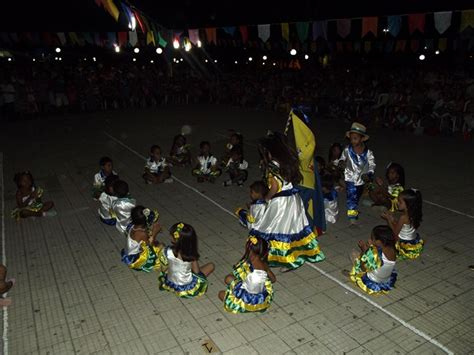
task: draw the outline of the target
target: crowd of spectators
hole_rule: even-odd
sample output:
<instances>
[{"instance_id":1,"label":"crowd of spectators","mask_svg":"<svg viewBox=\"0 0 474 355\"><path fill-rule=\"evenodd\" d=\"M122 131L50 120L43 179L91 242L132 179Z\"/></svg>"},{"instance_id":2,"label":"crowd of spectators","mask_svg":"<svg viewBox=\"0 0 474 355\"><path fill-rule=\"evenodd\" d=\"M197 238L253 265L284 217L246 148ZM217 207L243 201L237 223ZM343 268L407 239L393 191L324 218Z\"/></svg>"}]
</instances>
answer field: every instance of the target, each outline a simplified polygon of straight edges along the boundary
<instances>
[{"instance_id":1,"label":"crowd of spectators","mask_svg":"<svg viewBox=\"0 0 474 355\"><path fill-rule=\"evenodd\" d=\"M27 64L11 62L0 68L0 103L2 119L18 119L26 117L37 117L68 112L89 112L133 108L151 108L164 105L180 105L201 103L224 104L248 108L288 112L291 107L297 106L307 112L322 117L364 121L367 123L420 133L432 134L462 132L467 138L474 127L474 79L471 72L463 67L416 65L409 66L355 65L336 65L323 68L318 65L307 65L299 70L291 70L272 67L241 65L229 70L210 69L197 71L182 64L173 66L172 76L169 68L151 64L143 65L131 62L124 63L72 62L45 61Z\"/></svg>"}]
</instances>

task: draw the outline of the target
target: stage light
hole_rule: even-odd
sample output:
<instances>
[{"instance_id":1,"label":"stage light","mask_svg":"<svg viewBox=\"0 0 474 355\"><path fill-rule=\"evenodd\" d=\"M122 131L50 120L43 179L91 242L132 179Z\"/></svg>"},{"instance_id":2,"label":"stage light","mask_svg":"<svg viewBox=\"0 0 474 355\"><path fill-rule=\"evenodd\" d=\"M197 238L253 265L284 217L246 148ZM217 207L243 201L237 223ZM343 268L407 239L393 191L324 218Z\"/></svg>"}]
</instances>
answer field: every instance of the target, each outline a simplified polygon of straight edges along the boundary
<instances>
[{"instance_id":1,"label":"stage light","mask_svg":"<svg viewBox=\"0 0 474 355\"><path fill-rule=\"evenodd\" d=\"M95 63L96 61L96 57L93 57L92 59Z\"/></svg>"},{"instance_id":2,"label":"stage light","mask_svg":"<svg viewBox=\"0 0 474 355\"><path fill-rule=\"evenodd\" d=\"M60 53L61 52L61 48L58 47L55 49L56 53Z\"/></svg>"},{"instance_id":3,"label":"stage light","mask_svg":"<svg viewBox=\"0 0 474 355\"><path fill-rule=\"evenodd\" d=\"M388 28L384 28L383 31L385 33L389 32Z\"/></svg>"},{"instance_id":4,"label":"stage light","mask_svg":"<svg viewBox=\"0 0 474 355\"><path fill-rule=\"evenodd\" d=\"M205 59L205 63L208 63L208 59Z\"/></svg>"},{"instance_id":5,"label":"stage light","mask_svg":"<svg viewBox=\"0 0 474 355\"><path fill-rule=\"evenodd\" d=\"M238 64L238 61L236 60L233 62L236 64Z\"/></svg>"},{"instance_id":6,"label":"stage light","mask_svg":"<svg viewBox=\"0 0 474 355\"><path fill-rule=\"evenodd\" d=\"M132 30L133 31L135 30L136 26L136 21L135 16L132 15L130 19L130 21L128 25L128 28Z\"/></svg>"},{"instance_id":7,"label":"stage light","mask_svg":"<svg viewBox=\"0 0 474 355\"><path fill-rule=\"evenodd\" d=\"M173 47L176 49L178 49L180 45L179 46L179 42L176 38L173 42Z\"/></svg>"},{"instance_id":8,"label":"stage light","mask_svg":"<svg viewBox=\"0 0 474 355\"><path fill-rule=\"evenodd\" d=\"M200 49L202 47L202 43L199 39L197 42L197 45Z\"/></svg>"},{"instance_id":9,"label":"stage light","mask_svg":"<svg viewBox=\"0 0 474 355\"><path fill-rule=\"evenodd\" d=\"M265 62L262 62L262 65L265 65Z\"/></svg>"},{"instance_id":10,"label":"stage light","mask_svg":"<svg viewBox=\"0 0 474 355\"><path fill-rule=\"evenodd\" d=\"M12 58L10 57L7 59L10 63L12 60Z\"/></svg>"},{"instance_id":11,"label":"stage light","mask_svg":"<svg viewBox=\"0 0 474 355\"><path fill-rule=\"evenodd\" d=\"M425 60L425 55L421 54L419 57L420 62L421 61Z\"/></svg>"},{"instance_id":12,"label":"stage light","mask_svg":"<svg viewBox=\"0 0 474 355\"><path fill-rule=\"evenodd\" d=\"M62 61L62 57L59 57L58 60L61 61Z\"/></svg>"},{"instance_id":13,"label":"stage light","mask_svg":"<svg viewBox=\"0 0 474 355\"><path fill-rule=\"evenodd\" d=\"M155 62L153 60L149 60L151 61L149 62L153 64Z\"/></svg>"},{"instance_id":14,"label":"stage light","mask_svg":"<svg viewBox=\"0 0 474 355\"><path fill-rule=\"evenodd\" d=\"M180 58L180 61L183 62L185 60L182 58Z\"/></svg>"},{"instance_id":15,"label":"stage light","mask_svg":"<svg viewBox=\"0 0 474 355\"><path fill-rule=\"evenodd\" d=\"M133 62L137 62L135 61L138 59L134 58L132 60Z\"/></svg>"},{"instance_id":16,"label":"stage light","mask_svg":"<svg viewBox=\"0 0 474 355\"><path fill-rule=\"evenodd\" d=\"M120 51L120 46L119 46L116 44L114 44L114 49L116 53L119 53Z\"/></svg>"},{"instance_id":17,"label":"stage light","mask_svg":"<svg viewBox=\"0 0 474 355\"><path fill-rule=\"evenodd\" d=\"M438 51L437 49L435 52L436 55L439 55L440 53L439 49Z\"/></svg>"},{"instance_id":18,"label":"stage light","mask_svg":"<svg viewBox=\"0 0 474 355\"><path fill-rule=\"evenodd\" d=\"M429 48L426 46L423 48L426 50Z\"/></svg>"},{"instance_id":19,"label":"stage light","mask_svg":"<svg viewBox=\"0 0 474 355\"><path fill-rule=\"evenodd\" d=\"M296 49L291 49L290 54L293 56L295 56L297 53Z\"/></svg>"},{"instance_id":20,"label":"stage light","mask_svg":"<svg viewBox=\"0 0 474 355\"><path fill-rule=\"evenodd\" d=\"M184 47L186 52L189 52L190 51L192 47L190 42L187 42Z\"/></svg>"},{"instance_id":21,"label":"stage light","mask_svg":"<svg viewBox=\"0 0 474 355\"><path fill-rule=\"evenodd\" d=\"M87 61L87 58L83 58L84 61Z\"/></svg>"},{"instance_id":22,"label":"stage light","mask_svg":"<svg viewBox=\"0 0 474 355\"><path fill-rule=\"evenodd\" d=\"M134 50L134 53L138 54L140 51L140 49L138 48L134 48L133 52Z\"/></svg>"},{"instance_id":23,"label":"stage light","mask_svg":"<svg viewBox=\"0 0 474 355\"><path fill-rule=\"evenodd\" d=\"M250 62L254 59L251 57L249 57L248 60Z\"/></svg>"},{"instance_id":24,"label":"stage light","mask_svg":"<svg viewBox=\"0 0 474 355\"><path fill-rule=\"evenodd\" d=\"M34 58L31 60L34 62L37 60Z\"/></svg>"},{"instance_id":25,"label":"stage light","mask_svg":"<svg viewBox=\"0 0 474 355\"><path fill-rule=\"evenodd\" d=\"M304 55L305 60L308 60L309 59L309 55L305 54L305 57Z\"/></svg>"},{"instance_id":26,"label":"stage light","mask_svg":"<svg viewBox=\"0 0 474 355\"><path fill-rule=\"evenodd\" d=\"M267 56L265 54L262 58L264 61L267 60Z\"/></svg>"},{"instance_id":27,"label":"stage light","mask_svg":"<svg viewBox=\"0 0 474 355\"><path fill-rule=\"evenodd\" d=\"M58 59L58 57L56 57L53 59L57 61ZM7 58L9 59L10 62L11 60L11 58Z\"/></svg>"},{"instance_id":28,"label":"stage light","mask_svg":"<svg viewBox=\"0 0 474 355\"><path fill-rule=\"evenodd\" d=\"M273 66L276 66L276 64L277 63L273 62Z\"/></svg>"},{"instance_id":29,"label":"stage light","mask_svg":"<svg viewBox=\"0 0 474 355\"><path fill-rule=\"evenodd\" d=\"M162 54L163 53L163 49L160 47L159 46L156 50L157 55L158 54Z\"/></svg>"},{"instance_id":30,"label":"stage light","mask_svg":"<svg viewBox=\"0 0 474 355\"><path fill-rule=\"evenodd\" d=\"M218 62L216 58L214 61L214 63L217 63Z\"/></svg>"}]
</instances>

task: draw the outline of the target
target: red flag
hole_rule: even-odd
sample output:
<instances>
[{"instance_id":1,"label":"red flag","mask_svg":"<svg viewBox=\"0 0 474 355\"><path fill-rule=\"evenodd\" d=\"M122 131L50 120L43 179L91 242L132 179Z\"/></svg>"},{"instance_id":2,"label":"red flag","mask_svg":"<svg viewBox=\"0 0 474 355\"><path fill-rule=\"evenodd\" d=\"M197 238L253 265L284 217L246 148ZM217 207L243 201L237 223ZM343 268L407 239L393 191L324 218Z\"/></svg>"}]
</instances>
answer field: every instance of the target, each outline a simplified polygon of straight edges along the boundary
<instances>
[{"instance_id":1,"label":"red flag","mask_svg":"<svg viewBox=\"0 0 474 355\"><path fill-rule=\"evenodd\" d=\"M246 44L248 41L248 30L247 26L240 26L239 28L241 33L242 39L243 44Z\"/></svg>"},{"instance_id":2,"label":"red flag","mask_svg":"<svg viewBox=\"0 0 474 355\"><path fill-rule=\"evenodd\" d=\"M409 31L411 35L415 30L421 31L419 32L424 33L425 25L425 18L426 18L425 14L409 14L408 17Z\"/></svg>"}]
</instances>

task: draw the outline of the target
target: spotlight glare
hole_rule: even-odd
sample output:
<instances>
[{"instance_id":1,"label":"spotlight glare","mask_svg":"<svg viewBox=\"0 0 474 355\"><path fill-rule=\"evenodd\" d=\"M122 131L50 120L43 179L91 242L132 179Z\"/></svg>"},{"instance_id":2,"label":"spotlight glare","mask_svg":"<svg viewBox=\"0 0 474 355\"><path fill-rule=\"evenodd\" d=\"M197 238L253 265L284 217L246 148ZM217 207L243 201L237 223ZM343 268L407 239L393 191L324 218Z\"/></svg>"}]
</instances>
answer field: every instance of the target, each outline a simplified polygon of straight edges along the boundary
<instances>
[{"instance_id":1,"label":"spotlight glare","mask_svg":"<svg viewBox=\"0 0 474 355\"><path fill-rule=\"evenodd\" d=\"M262 58L264 61L267 60L267 56L265 54Z\"/></svg>"},{"instance_id":2,"label":"spotlight glare","mask_svg":"<svg viewBox=\"0 0 474 355\"><path fill-rule=\"evenodd\" d=\"M262 62L262 65L265 65L265 62Z\"/></svg>"},{"instance_id":3,"label":"spotlight glare","mask_svg":"<svg viewBox=\"0 0 474 355\"><path fill-rule=\"evenodd\" d=\"M178 49L180 45L179 46L179 42L176 38L173 42L173 47L176 49Z\"/></svg>"},{"instance_id":4,"label":"spotlight glare","mask_svg":"<svg viewBox=\"0 0 474 355\"><path fill-rule=\"evenodd\" d=\"M197 45L200 49L202 47L202 43L199 39L197 42Z\"/></svg>"},{"instance_id":5,"label":"spotlight glare","mask_svg":"<svg viewBox=\"0 0 474 355\"><path fill-rule=\"evenodd\" d=\"M94 57L92 58L95 63L96 61L96 57ZM61 58L60 59L61 61Z\"/></svg>"},{"instance_id":6,"label":"spotlight glare","mask_svg":"<svg viewBox=\"0 0 474 355\"><path fill-rule=\"evenodd\" d=\"M238 64L238 61L236 60L233 62L236 64Z\"/></svg>"},{"instance_id":7,"label":"spotlight glare","mask_svg":"<svg viewBox=\"0 0 474 355\"><path fill-rule=\"evenodd\" d=\"M182 63L184 59L182 58L180 58L180 60Z\"/></svg>"},{"instance_id":8,"label":"spotlight glare","mask_svg":"<svg viewBox=\"0 0 474 355\"><path fill-rule=\"evenodd\" d=\"M156 50L157 55L158 54L162 54L163 53L163 49L160 47L159 46Z\"/></svg>"},{"instance_id":9,"label":"spotlight glare","mask_svg":"<svg viewBox=\"0 0 474 355\"><path fill-rule=\"evenodd\" d=\"M7 59L10 63L12 60L12 58L10 57Z\"/></svg>"},{"instance_id":10,"label":"spotlight glare","mask_svg":"<svg viewBox=\"0 0 474 355\"><path fill-rule=\"evenodd\" d=\"M276 66L276 64L277 63L273 62L273 66Z\"/></svg>"},{"instance_id":11,"label":"spotlight glare","mask_svg":"<svg viewBox=\"0 0 474 355\"><path fill-rule=\"evenodd\" d=\"M248 60L250 62L254 59L251 57L249 57Z\"/></svg>"},{"instance_id":12,"label":"spotlight glare","mask_svg":"<svg viewBox=\"0 0 474 355\"><path fill-rule=\"evenodd\" d=\"M208 59L205 59L205 63L208 63Z\"/></svg>"},{"instance_id":13,"label":"spotlight glare","mask_svg":"<svg viewBox=\"0 0 474 355\"><path fill-rule=\"evenodd\" d=\"M304 57L306 61L307 60L309 59L309 55L307 54L306 53Z\"/></svg>"},{"instance_id":14,"label":"spotlight glare","mask_svg":"<svg viewBox=\"0 0 474 355\"><path fill-rule=\"evenodd\" d=\"M114 49L116 53L119 53L120 51L120 47L117 45L116 44Z\"/></svg>"},{"instance_id":15,"label":"spotlight glare","mask_svg":"<svg viewBox=\"0 0 474 355\"><path fill-rule=\"evenodd\" d=\"M149 62L153 64L155 62L153 60L149 60L151 61Z\"/></svg>"},{"instance_id":16,"label":"spotlight glare","mask_svg":"<svg viewBox=\"0 0 474 355\"><path fill-rule=\"evenodd\" d=\"M437 49L435 52L436 55L439 55L440 53L439 49L438 51Z\"/></svg>"},{"instance_id":17,"label":"spotlight glare","mask_svg":"<svg viewBox=\"0 0 474 355\"><path fill-rule=\"evenodd\" d=\"M422 54L419 56L419 60L422 61L426 59L424 58L426 58L424 54Z\"/></svg>"},{"instance_id":18,"label":"spotlight glare","mask_svg":"<svg viewBox=\"0 0 474 355\"><path fill-rule=\"evenodd\" d=\"M140 52L139 48L134 48L133 52L134 50L134 53L138 54Z\"/></svg>"},{"instance_id":19,"label":"spotlight glare","mask_svg":"<svg viewBox=\"0 0 474 355\"><path fill-rule=\"evenodd\" d=\"M218 62L216 58L214 61L214 63L217 63Z\"/></svg>"},{"instance_id":20,"label":"spotlight glare","mask_svg":"<svg viewBox=\"0 0 474 355\"><path fill-rule=\"evenodd\" d=\"M133 62L137 62L135 61L138 59L134 58L132 60Z\"/></svg>"},{"instance_id":21,"label":"spotlight glare","mask_svg":"<svg viewBox=\"0 0 474 355\"><path fill-rule=\"evenodd\" d=\"M31 60L34 62L37 60L34 58Z\"/></svg>"},{"instance_id":22,"label":"spotlight glare","mask_svg":"<svg viewBox=\"0 0 474 355\"><path fill-rule=\"evenodd\" d=\"M297 53L296 49L291 49L290 54L293 56L295 56Z\"/></svg>"},{"instance_id":23,"label":"spotlight glare","mask_svg":"<svg viewBox=\"0 0 474 355\"><path fill-rule=\"evenodd\" d=\"M87 61L87 58L83 58L84 61Z\"/></svg>"},{"instance_id":24,"label":"spotlight glare","mask_svg":"<svg viewBox=\"0 0 474 355\"><path fill-rule=\"evenodd\" d=\"M58 61L62 61L62 57L57 58L60 60Z\"/></svg>"},{"instance_id":25,"label":"spotlight glare","mask_svg":"<svg viewBox=\"0 0 474 355\"><path fill-rule=\"evenodd\" d=\"M61 52L61 48L58 47L55 49L56 53L60 53Z\"/></svg>"}]
</instances>

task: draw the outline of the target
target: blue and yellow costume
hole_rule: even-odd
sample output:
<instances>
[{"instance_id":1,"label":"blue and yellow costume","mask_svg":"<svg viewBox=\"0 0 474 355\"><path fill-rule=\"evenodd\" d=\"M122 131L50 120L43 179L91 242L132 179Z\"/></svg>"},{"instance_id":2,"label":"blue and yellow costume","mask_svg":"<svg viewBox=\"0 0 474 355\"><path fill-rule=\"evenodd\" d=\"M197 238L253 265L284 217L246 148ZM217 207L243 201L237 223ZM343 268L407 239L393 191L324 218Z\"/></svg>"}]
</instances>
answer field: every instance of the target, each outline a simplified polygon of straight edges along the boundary
<instances>
[{"instance_id":1,"label":"blue and yellow costume","mask_svg":"<svg viewBox=\"0 0 474 355\"><path fill-rule=\"evenodd\" d=\"M266 271L262 270L254 269L249 260L242 260L234 266L233 274L235 278L227 287L224 299L224 307L226 311L233 313L262 312L266 311L270 307L273 297L273 287L272 283L269 279Z\"/></svg>"},{"instance_id":2,"label":"blue and yellow costume","mask_svg":"<svg viewBox=\"0 0 474 355\"><path fill-rule=\"evenodd\" d=\"M265 212L266 206L267 204L265 200L260 200L260 199L252 202L250 206L249 210L241 208L237 209L236 214L239 218L239 221L241 225L251 230L253 225L257 221L262 218L262 217Z\"/></svg>"},{"instance_id":3,"label":"blue and yellow costume","mask_svg":"<svg viewBox=\"0 0 474 355\"><path fill-rule=\"evenodd\" d=\"M105 181L107 177L107 176L102 169L98 172L98 173L94 175L94 179L92 192L92 196L95 197L99 195L104 191L105 185ZM112 171L112 175L117 175L116 171Z\"/></svg>"},{"instance_id":4,"label":"blue and yellow costume","mask_svg":"<svg viewBox=\"0 0 474 355\"><path fill-rule=\"evenodd\" d=\"M395 246L397 251L397 258L401 260L410 259L412 260L418 258L421 254L423 250L424 246L424 241L416 231L414 227L408 224L403 224L403 225L398 236L399 240L397 241Z\"/></svg>"},{"instance_id":5,"label":"blue and yellow costume","mask_svg":"<svg viewBox=\"0 0 474 355\"><path fill-rule=\"evenodd\" d=\"M404 187L400 184L396 184L388 185L387 191L390 196L391 206L389 210L390 212L394 212L398 210L398 197L401 192L404 191Z\"/></svg>"},{"instance_id":6,"label":"blue and yellow costume","mask_svg":"<svg viewBox=\"0 0 474 355\"><path fill-rule=\"evenodd\" d=\"M169 247L167 247L164 252L168 265L168 270L160 273L158 280L159 282L159 289L163 291L167 291L175 293L178 296L184 298L191 298L200 296L206 293L208 286L207 277L201 273L196 274L192 272L191 262L184 261L175 256L173 250Z\"/></svg>"},{"instance_id":7,"label":"blue and yellow costume","mask_svg":"<svg viewBox=\"0 0 474 355\"><path fill-rule=\"evenodd\" d=\"M107 194L104 190L104 192L102 192L99 198L100 205L98 211L99 217L102 222L108 225L115 225L116 223L116 218L112 208L113 202L118 198L115 196Z\"/></svg>"},{"instance_id":8,"label":"blue and yellow costume","mask_svg":"<svg viewBox=\"0 0 474 355\"><path fill-rule=\"evenodd\" d=\"M394 268L395 266L395 261L388 260L382 252L382 249L372 245L367 251L356 260L350 274L350 279L360 288L365 292L372 295L376 295L385 294L393 288L397 278L397 274Z\"/></svg>"},{"instance_id":9,"label":"blue and yellow costume","mask_svg":"<svg viewBox=\"0 0 474 355\"><path fill-rule=\"evenodd\" d=\"M131 238L131 233L134 226L130 224L126 228L127 234L127 244L125 249L122 249L121 254L122 261L132 269L139 271L143 271L148 272L161 269L161 267L166 265L166 259L163 255L163 248L160 246L150 245L143 241L138 242ZM157 222L159 215L156 210L152 210L147 217L147 226L151 226ZM152 231L148 228L148 234Z\"/></svg>"},{"instance_id":10,"label":"blue and yellow costume","mask_svg":"<svg viewBox=\"0 0 474 355\"><path fill-rule=\"evenodd\" d=\"M23 203L30 198L31 194L36 191L37 193L37 198L29 201L27 206L20 208L15 208L11 213L11 217L18 221L21 217L21 213L23 210L27 210L33 212L39 212L43 208L42 197L44 193L44 191L42 188L33 186L30 194L22 197L22 201Z\"/></svg>"},{"instance_id":11,"label":"blue and yellow costume","mask_svg":"<svg viewBox=\"0 0 474 355\"><path fill-rule=\"evenodd\" d=\"M284 180L279 173L279 164L275 161L271 161L266 175L270 187L273 180L277 182L278 186L278 191L268 203L265 212L260 220L256 221L250 230L249 235L261 238L267 241L269 245L269 249L268 262L270 267L280 266L288 268L297 268L304 264L305 261L312 262L318 262L326 259L322 251L321 251L317 240L317 236L313 231L307 219L304 206L298 191L291 183Z\"/></svg>"}]
</instances>

